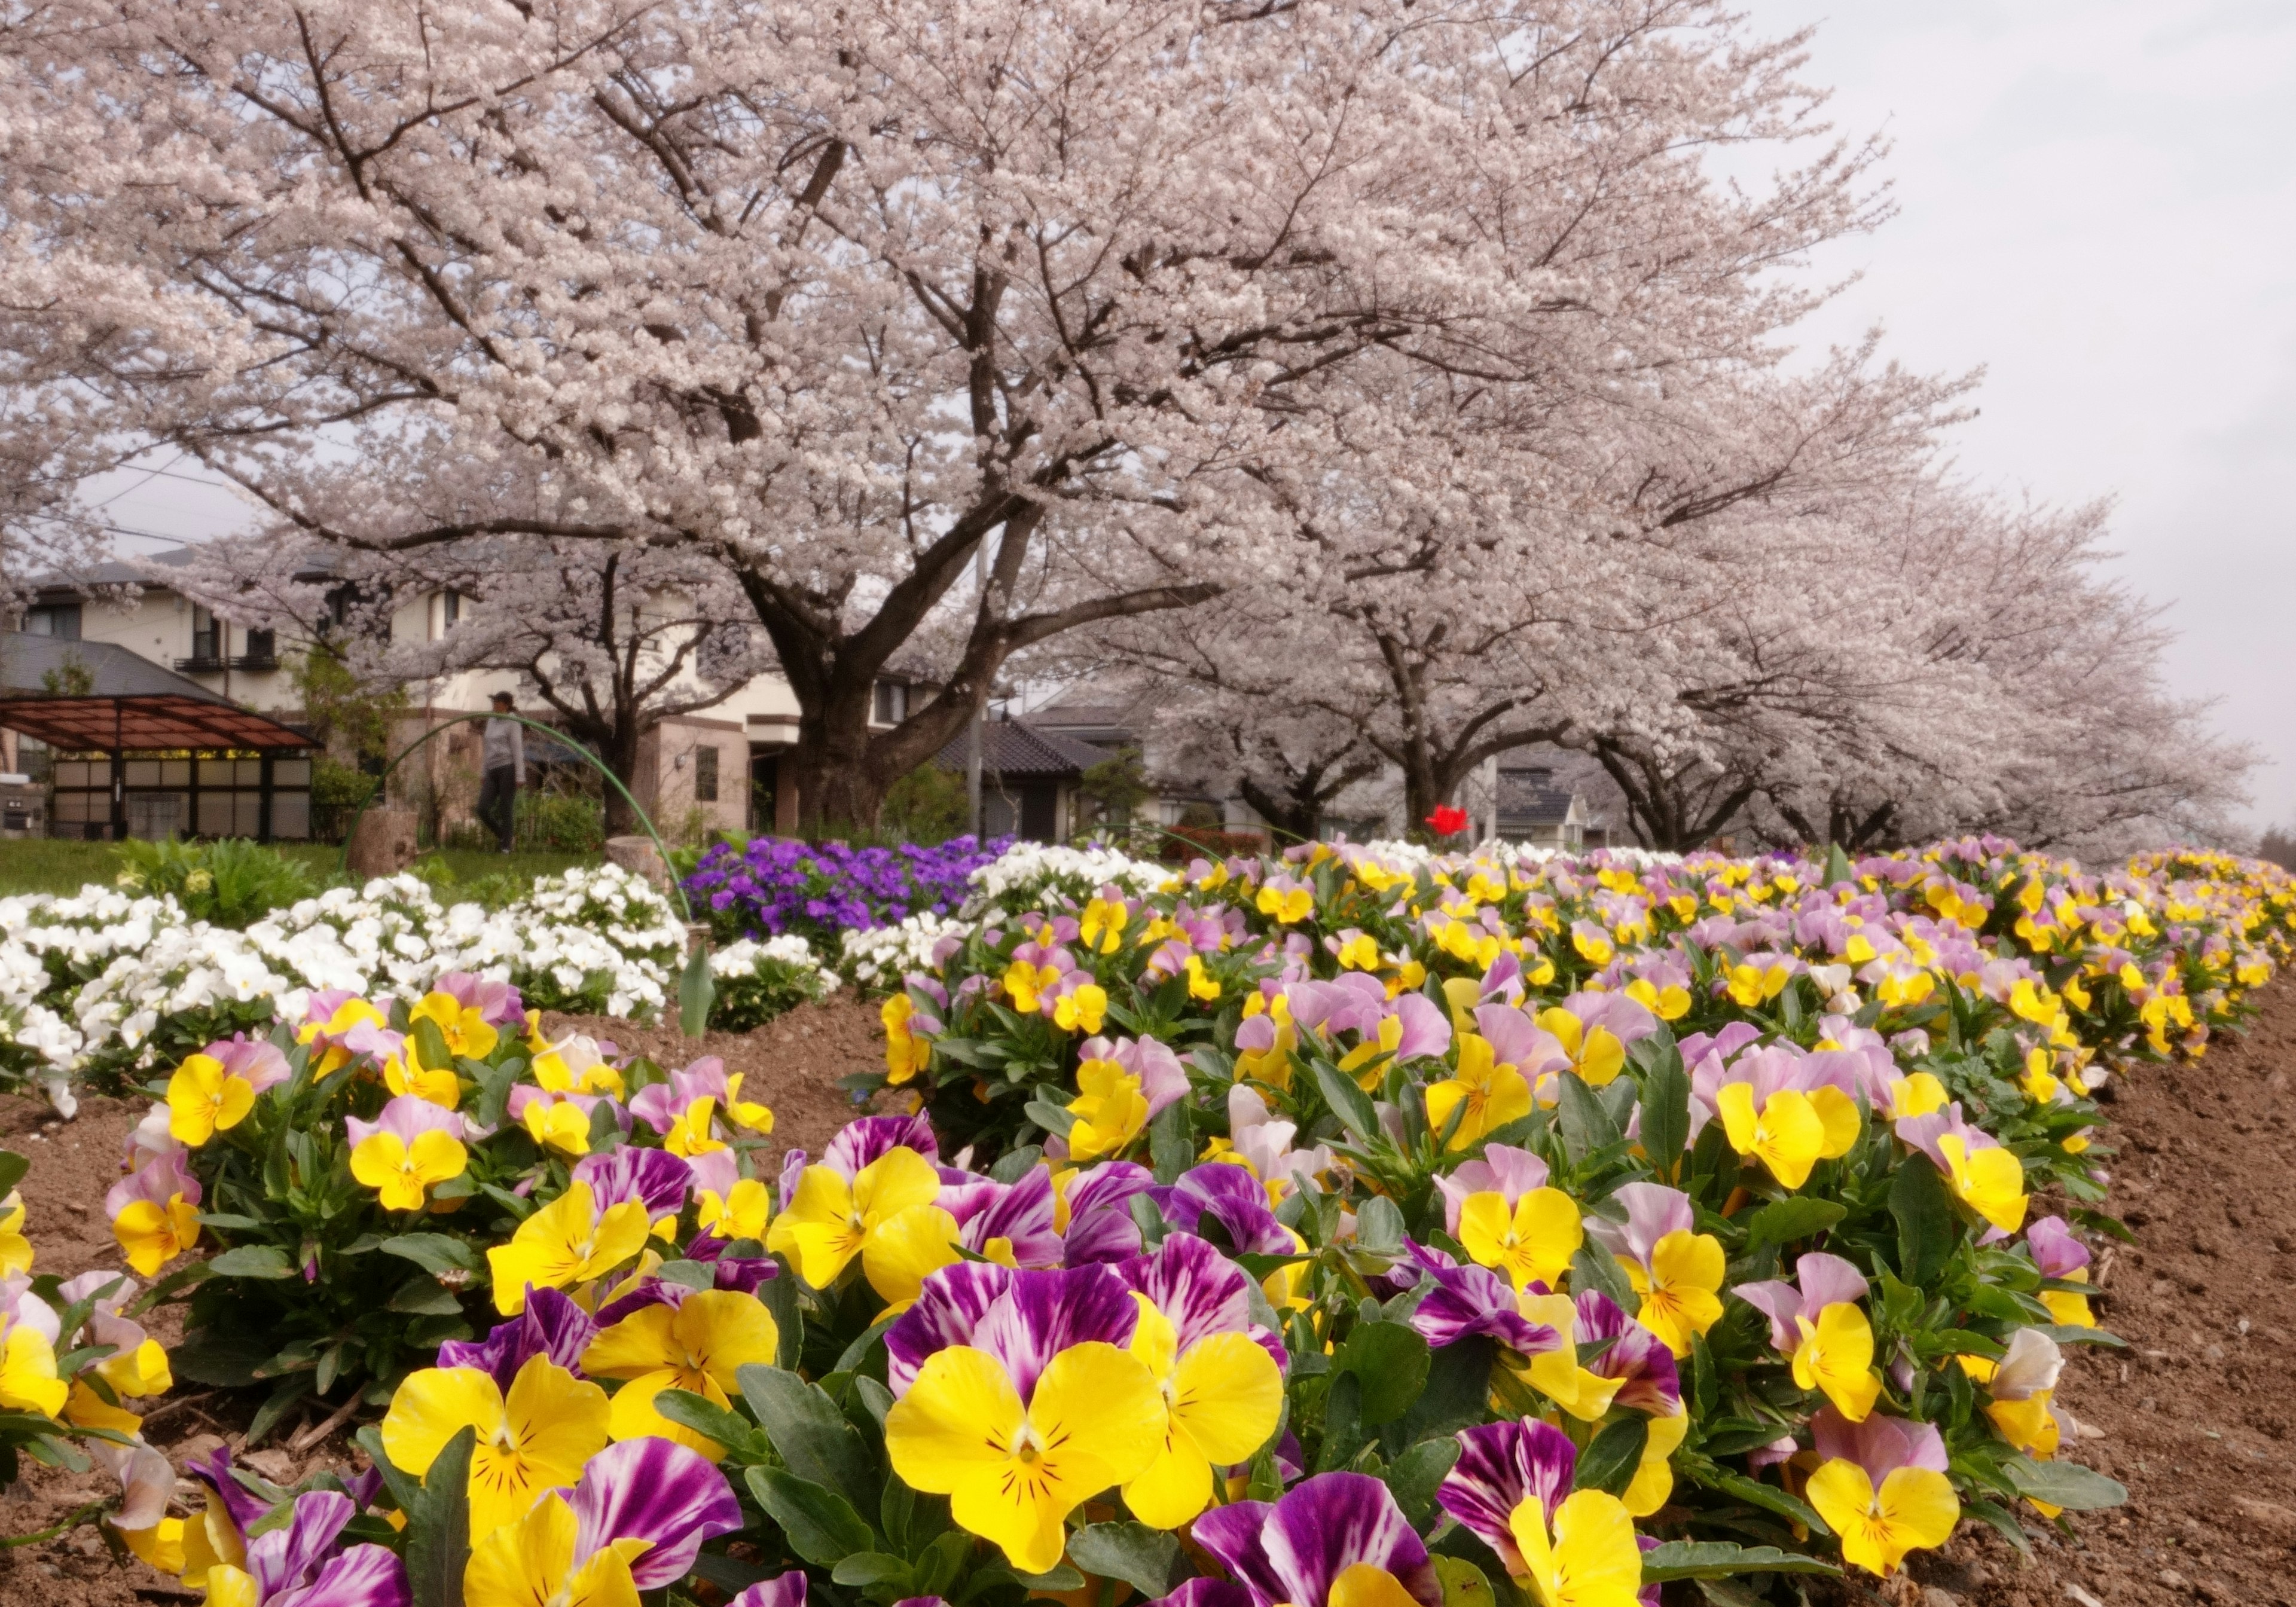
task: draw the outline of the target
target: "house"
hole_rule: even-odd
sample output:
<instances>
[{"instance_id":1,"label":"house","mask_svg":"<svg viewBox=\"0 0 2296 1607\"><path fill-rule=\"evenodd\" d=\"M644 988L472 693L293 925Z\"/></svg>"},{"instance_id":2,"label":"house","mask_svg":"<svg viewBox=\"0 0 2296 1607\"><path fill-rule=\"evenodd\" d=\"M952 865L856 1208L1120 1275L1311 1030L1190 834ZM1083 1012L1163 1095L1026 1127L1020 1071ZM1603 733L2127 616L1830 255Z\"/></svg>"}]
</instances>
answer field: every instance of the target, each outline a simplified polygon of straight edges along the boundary
<instances>
[{"instance_id":1,"label":"house","mask_svg":"<svg viewBox=\"0 0 2296 1607\"><path fill-rule=\"evenodd\" d=\"M1589 816L1586 799L1575 787L1557 784L1553 768L1543 766L1498 768L1494 802L1495 836L1521 845L1577 851L1587 846Z\"/></svg>"},{"instance_id":2,"label":"house","mask_svg":"<svg viewBox=\"0 0 2296 1607\"><path fill-rule=\"evenodd\" d=\"M118 647L190 682L211 695L294 726L303 719L296 644L217 615L167 585L165 570L189 564L191 553L181 549L138 563L111 562L38 586L18 627L26 635ZM711 831L794 831L799 800L781 775L782 759L797 741L799 705L780 675L758 676L718 706L662 722L642 743L631 791L666 836L696 839ZM480 738L478 726L465 722L420 750L393 775L394 795L434 806L446 820L465 816L475 799ZM427 731L487 710L496 690L516 690L517 676L510 672L466 671L409 685L411 708L391 736L394 752L413 743ZM486 603L452 590L430 588L394 596L386 626L394 641L439 641ZM906 717L913 683L890 676L877 685L872 729L889 729ZM43 746L0 733L0 764L12 773L33 765L46 777ZM533 758L546 773L553 767L553 745L537 739ZM529 699L521 712L546 723L550 715ZM580 763L571 751L559 750L558 764Z\"/></svg>"},{"instance_id":3,"label":"house","mask_svg":"<svg viewBox=\"0 0 2296 1607\"><path fill-rule=\"evenodd\" d=\"M1082 682L1025 717L1038 731L1099 747L1111 755L1128 749L1140 753L1144 775L1156 793L1135 810L1136 816L1157 826L1176 827L1191 817L1202 821L1208 810L1222 830L1239 832L1265 832L1265 824L1242 799L1178 775L1160 749L1155 715L1163 700L1154 690L1135 687L1115 679Z\"/></svg>"},{"instance_id":4,"label":"house","mask_svg":"<svg viewBox=\"0 0 2296 1607\"><path fill-rule=\"evenodd\" d=\"M1011 835L1039 842L1062 842L1087 824L1079 804L1078 784L1086 770L1116 757L1114 751L1024 719L988 719L980 726L982 770L981 828L985 837ZM964 774L970 764L970 733L946 744L934 761L942 768Z\"/></svg>"}]
</instances>

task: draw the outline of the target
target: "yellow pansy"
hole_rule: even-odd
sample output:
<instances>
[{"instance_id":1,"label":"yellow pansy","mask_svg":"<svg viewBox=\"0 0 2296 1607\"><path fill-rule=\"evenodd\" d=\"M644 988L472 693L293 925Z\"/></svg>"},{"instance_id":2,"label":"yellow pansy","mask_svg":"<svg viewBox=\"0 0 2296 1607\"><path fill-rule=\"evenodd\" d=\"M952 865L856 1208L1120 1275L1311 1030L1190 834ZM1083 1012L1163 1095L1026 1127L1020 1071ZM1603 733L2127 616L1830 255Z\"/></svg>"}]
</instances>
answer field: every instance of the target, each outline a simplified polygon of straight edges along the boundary
<instances>
[{"instance_id":1,"label":"yellow pansy","mask_svg":"<svg viewBox=\"0 0 2296 1607\"><path fill-rule=\"evenodd\" d=\"M1456 1069L1451 1078L1428 1086L1424 1094L1429 1126L1439 1135L1458 1113L1458 1126L1452 1131L1447 1148L1458 1151L1476 1143L1495 1129L1530 1113L1532 1106L1529 1085L1514 1065L1496 1063L1496 1053L1489 1040L1476 1033L1458 1035Z\"/></svg>"},{"instance_id":2,"label":"yellow pansy","mask_svg":"<svg viewBox=\"0 0 2296 1607\"><path fill-rule=\"evenodd\" d=\"M1873 1368L1874 1345L1871 1325L1863 1309L1853 1302L1838 1301L1824 1307L1814 1324L1806 1315L1794 1317L1800 1337L1791 1358L1795 1382L1802 1389L1821 1390L1847 1421L1861 1423L1871 1414L1882 1385Z\"/></svg>"},{"instance_id":3,"label":"yellow pansy","mask_svg":"<svg viewBox=\"0 0 2296 1607\"><path fill-rule=\"evenodd\" d=\"M1812 1473L1805 1492L1808 1499L1839 1537L1845 1561L1881 1576L1894 1572L1909 1551L1942 1546L1951 1537L1960 1519L1959 1501L1946 1476L1928 1468L1901 1466L1889 1472L1877 1491L1865 1468L1847 1458L1834 1458Z\"/></svg>"},{"instance_id":4,"label":"yellow pansy","mask_svg":"<svg viewBox=\"0 0 2296 1607\"><path fill-rule=\"evenodd\" d=\"M1070 1346L1052 1358L1025 1403L1000 1363L985 1351L963 1345L931 1354L885 1420L885 1447L896 1475L917 1491L950 1496L952 1515L961 1527L999 1546L1013 1566L1022 1573L1044 1573L1060 1562L1066 1546L1065 1520L1075 1508L1103 1491L1140 1477L1160 1454L1168 1418L1162 1394L1145 1365L1132 1354L1102 1341Z\"/></svg>"},{"instance_id":5,"label":"yellow pansy","mask_svg":"<svg viewBox=\"0 0 2296 1607\"><path fill-rule=\"evenodd\" d=\"M621 1201L600 1214L588 1183L577 1179L563 1194L521 1222L509 1243L488 1250L496 1310L506 1316L522 1312L528 1286L562 1289L602 1276L643 1249L652 1227L642 1201Z\"/></svg>"},{"instance_id":6,"label":"yellow pansy","mask_svg":"<svg viewBox=\"0 0 2296 1607\"><path fill-rule=\"evenodd\" d=\"M1142 1092L1142 1081L1113 1060L1095 1058L1083 1061L1077 1070L1078 1096L1065 1108L1078 1119L1066 1137L1070 1157L1079 1162L1119 1153L1140 1134L1148 1120L1148 1103Z\"/></svg>"},{"instance_id":7,"label":"yellow pansy","mask_svg":"<svg viewBox=\"0 0 2296 1607\"><path fill-rule=\"evenodd\" d=\"M1508 1525L1525 1564L1526 1581L1540 1607L1636 1607L1644 1567L1631 1517L1620 1498L1597 1489L1575 1490L1558 1505L1550 1527L1542 1500L1534 1494L1515 1508Z\"/></svg>"},{"instance_id":8,"label":"yellow pansy","mask_svg":"<svg viewBox=\"0 0 2296 1607\"><path fill-rule=\"evenodd\" d=\"M898 1146L873 1160L849 1182L840 1171L823 1164L805 1168L790 1203L773 1222L767 1242L767 1249L790 1256L804 1282L817 1289L828 1288L857 1257L871 1285L888 1300L913 1299L915 1288L933 1267L959 1259L954 1248L958 1234L954 1217L936 1204L941 1180L933 1167L914 1150Z\"/></svg>"},{"instance_id":9,"label":"yellow pansy","mask_svg":"<svg viewBox=\"0 0 2296 1607\"><path fill-rule=\"evenodd\" d=\"M1556 1284L1584 1242L1583 1218L1576 1203L1560 1190L1545 1186L1525 1192L1510 1209L1503 1194L1490 1190L1472 1193L1460 1205L1458 1242L1475 1263L1504 1271L1519 1295L1530 1282Z\"/></svg>"},{"instance_id":10,"label":"yellow pansy","mask_svg":"<svg viewBox=\"0 0 2296 1607\"><path fill-rule=\"evenodd\" d=\"M177 1141L195 1148L206 1144L216 1133L238 1125L251 1111L257 1090L248 1080L228 1071L220 1061L202 1053L188 1055L171 1075L167 1088L170 1135Z\"/></svg>"},{"instance_id":11,"label":"yellow pansy","mask_svg":"<svg viewBox=\"0 0 2296 1607\"><path fill-rule=\"evenodd\" d=\"M1283 1408L1282 1373L1267 1350L1243 1332L1210 1333L1179 1352L1175 1325L1146 1296L1135 1292L1140 1318L1129 1349L1144 1365L1162 1394L1167 1417L1156 1459L1123 1487L1126 1502L1136 1516L1153 1529L1177 1529L1202 1513L1214 1493L1214 1470L1244 1463L1273 1435Z\"/></svg>"},{"instance_id":12,"label":"yellow pansy","mask_svg":"<svg viewBox=\"0 0 2296 1607\"><path fill-rule=\"evenodd\" d=\"M601 1388L537 1354L522 1365L505 1397L490 1373L474 1367L425 1368L409 1374L395 1392L380 1430L390 1463L413 1477L424 1474L449 1440L466 1425L477 1431L469 1471L470 1535L473 1543L524 1516L545 1490L575 1484L584 1464L609 1443L609 1401Z\"/></svg>"},{"instance_id":13,"label":"yellow pansy","mask_svg":"<svg viewBox=\"0 0 2296 1607\"><path fill-rule=\"evenodd\" d=\"M654 1436L676 1439L717 1462L726 1455L725 1446L660 1415L652 1402L663 1390L676 1389L702 1396L721 1407L729 1406L741 1365L774 1363L779 1349L779 1329L772 1315L755 1295L734 1291L708 1290L689 1293L677 1306L656 1305L643 1308L598 1333L581 1357L582 1370L591 1376L627 1381L611 1399L608 1428L614 1440Z\"/></svg>"}]
</instances>

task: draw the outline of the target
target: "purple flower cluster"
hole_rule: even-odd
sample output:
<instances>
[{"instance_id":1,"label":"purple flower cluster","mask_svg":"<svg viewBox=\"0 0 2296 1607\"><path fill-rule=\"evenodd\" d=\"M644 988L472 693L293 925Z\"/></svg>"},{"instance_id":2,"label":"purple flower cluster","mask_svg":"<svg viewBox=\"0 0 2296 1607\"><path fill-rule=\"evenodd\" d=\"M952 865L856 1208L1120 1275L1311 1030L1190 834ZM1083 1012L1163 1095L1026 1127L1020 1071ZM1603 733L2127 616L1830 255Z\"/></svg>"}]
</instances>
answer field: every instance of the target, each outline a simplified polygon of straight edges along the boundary
<instances>
[{"instance_id":1,"label":"purple flower cluster","mask_svg":"<svg viewBox=\"0 0 2296 1607\"><path fill-rule=\"evenodd\" d=\"M1001 856L1012 840L1000 837L982 845L968 835L932 846L852 847L835 842L816 844L778 837L755 837L742 849L725 842L712 847L683 884L697 908L707 906L718 936L760 938L791 931L825 943L833 954L840 932L892 925L919 913L954 914L966 897L969 873Z\"/></svg>"}]
</instances>

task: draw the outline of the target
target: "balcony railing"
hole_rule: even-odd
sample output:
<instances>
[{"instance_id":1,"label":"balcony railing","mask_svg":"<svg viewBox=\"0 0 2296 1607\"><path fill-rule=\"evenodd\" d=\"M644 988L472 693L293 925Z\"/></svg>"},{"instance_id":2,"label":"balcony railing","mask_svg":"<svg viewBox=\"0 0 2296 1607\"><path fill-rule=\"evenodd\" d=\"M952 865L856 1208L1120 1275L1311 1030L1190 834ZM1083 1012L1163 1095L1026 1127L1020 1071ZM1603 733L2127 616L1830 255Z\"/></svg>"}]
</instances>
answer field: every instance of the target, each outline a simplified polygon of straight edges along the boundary
<instances>
[{"instance_id":1,"label":"balcony railing","mask_svg":"<svg viewBox=\"0 0 2296 1607\"><path fill-rule=\"evenodd\" d=\"M242 671L269 671L278 668L278 660L275 652L250 652L233 657L228 662L232 669Z\"/></svg>"},{"instance_id":2,"label":"balcony railing","mask_svg":"<svg viewBox=\"0 0 2296 1607\"><path fill-rule=\"evenodd\" d=\"M226 660L211 652L177 659L174 662L174 668L177 672L196 674L221 672L226 666Z\"/></svg>"}]
</instances>

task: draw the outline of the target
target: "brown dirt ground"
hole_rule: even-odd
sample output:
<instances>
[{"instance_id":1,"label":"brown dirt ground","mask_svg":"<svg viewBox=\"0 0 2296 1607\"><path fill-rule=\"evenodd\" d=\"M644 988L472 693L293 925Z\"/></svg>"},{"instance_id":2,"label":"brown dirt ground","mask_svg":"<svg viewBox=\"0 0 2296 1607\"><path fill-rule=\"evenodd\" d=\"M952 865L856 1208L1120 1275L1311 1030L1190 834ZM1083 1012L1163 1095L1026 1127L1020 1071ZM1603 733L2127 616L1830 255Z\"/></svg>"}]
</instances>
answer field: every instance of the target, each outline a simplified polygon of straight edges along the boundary
<instances>
[{"instance_id":1,"label":"brown dirt ground","mask_svg":"<svg viewBox=\"0 0 2296 1607\"><path fill-rule=\"evenodd\" d=\"M647 1029L612 1018L545 1016L545 1031L580 1030L674 1069L713 1054L744 1077L743 1094L774 1108L775 1145L816 1154L855 1110L835 1084L840 1077L882 1063L882 1042L875 1010L848 996L826 1004L805 1005L748 1034L712 1033L697 1044L669 1029ZM101 1204L116 1177L124 1140L148 1104L144 1099L85 1098L74 1121L60 1123L43 1099L0 1095L0 1145L27 1154L32 1164L21 1185L38 1271L68 1277L94 1267L124 1268ZM116 1567L94 1529L83 1528L52 1541L0 1550L0 1603L63 1607L135 1607L140 1603L199 1600L201 1595L135 1561ZM255 1401L203 1390L179 1390L146 1418L146 1436L178 1464L222 1442L239 1447ZM0 1496L0 1536L25 1535L53 1526L88 1503L117 1493L115 1480L100 1469L81 1475L27 1463L23 1480ZM290 1484L317 1466L352 1460L340 1431L299 1453L289 1448L310 1420L290 1422L267 1447L244 1456L267 1476ZM144 1320L164 1342L178 1337L176 1308L163 1308Z\"/></svg>"},{"instance_id":2,"label":"brown dirt ground","mask_svg":"<svg viewBox=\"0 0 2296 1607\"><path fill-rule=\"evenodd\" d=\"M2296 1250L2296 1175L2286 1160L2296 1114L2296 985L2268 988L2250 1030L2190 1068L2140 1070L2112 1083L2115 1200L2137 1239L2099 1256L2100 1316L2129 1349L2075 1349L2058 1398L2093 1433L2069 1452L2129 1486L2130 1503L2117 1512L2071 1516L2069 1536L2033 1520L2034 1557L2026 1561L1988 1531L1972 1526L1944 1550L1915 1555L1910 1580L1862 1597L1923 1607L2116 1607L2183 1602L2296 1604L2296 1388L2285 1363L2296 1329L2296 1290L2285 1270ZM873 1062L880 1052L873 1012L848 1001L801 1009L750 1035L713 1034L697 1048L671 1031L594 1018L551 1018L676 1066L716 1053L777 1111L776 1140L815 1152L850 1111L834 1079ZM140 1102L89 1098L75 1123L56 1123L40 1101L0 1098L0 1142L33 1158L23 1189L42 1272L119 1266L100 1206ZM91 1529L0 1554L0 1602L91 1607L196 1598L140 1564L115 1570ZM36 1531L107 1491L108 1478L36 1468L0 1502L0 1534ZM152 1439L177 1457L241 1432L245 1404L198 1394L152 1420ZM308 1464L340 1457L338 1437L306 1454L257 1452L266 1471L291 1482Z\"/></svg>"}]
</instances>

